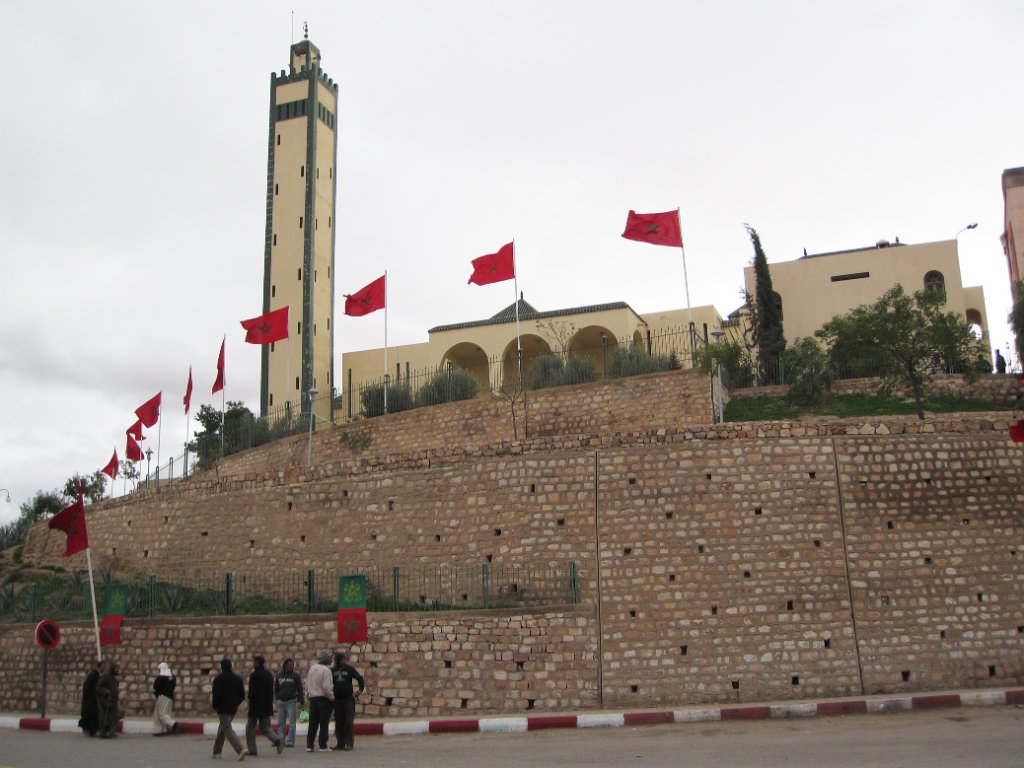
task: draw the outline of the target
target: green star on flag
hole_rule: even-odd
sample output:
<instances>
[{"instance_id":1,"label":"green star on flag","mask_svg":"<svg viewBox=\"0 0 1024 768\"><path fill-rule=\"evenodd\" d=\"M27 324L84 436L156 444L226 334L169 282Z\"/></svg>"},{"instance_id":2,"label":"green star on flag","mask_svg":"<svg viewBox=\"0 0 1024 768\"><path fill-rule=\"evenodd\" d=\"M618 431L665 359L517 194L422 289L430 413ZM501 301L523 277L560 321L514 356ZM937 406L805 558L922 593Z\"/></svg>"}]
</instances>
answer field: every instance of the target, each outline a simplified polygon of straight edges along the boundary
<instances>
[{"instance_id":1,"label":"green star on flag","mask_svg":"<svg viewBox=\"0 0 1024 768\"><path fill-rule=\"evenodd\" d=\"M338 626L337 638L339 643L366 642L368 637L366 610L367 584L365 575L359 574L339 577L338 608L337 622Z\"/></svg>"},{"instance_id":2,"label":"green star on flag","mask_svg":"<svg viewBox=\"0 0 1024 768\"><path fill-rule=\"evenodd\" d=\"M109 584L106 589L105 611L100 631L100 645L121 645L121 629L123 621L123 616L127 609L128 593L126 586L117 584Z\"/></svg>"}]
</instances>

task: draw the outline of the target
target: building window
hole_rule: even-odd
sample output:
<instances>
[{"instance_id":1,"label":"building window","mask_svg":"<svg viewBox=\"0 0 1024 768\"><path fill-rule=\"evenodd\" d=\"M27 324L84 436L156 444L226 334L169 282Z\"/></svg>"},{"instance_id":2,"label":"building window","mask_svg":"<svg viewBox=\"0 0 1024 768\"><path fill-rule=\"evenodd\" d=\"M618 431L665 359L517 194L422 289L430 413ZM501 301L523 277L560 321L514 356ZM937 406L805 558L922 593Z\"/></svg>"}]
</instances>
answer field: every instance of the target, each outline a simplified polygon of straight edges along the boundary
<instances>
[{"instance_id":1,"label":"building window","mask_svg":"<svg viewBox=\"0 0 1024 768\"><path fill-rule=\"evenodd\" d=\"M277 146L280 146L281 144L281 135L279 134L277 134L276 141Z\"/></svg>"},{"instance_id":2,"label":"building window","mask_svg":"<svg viewBox=\"0 0 1024 768\"><path fill-rule=\"evenodd\" d=\"M319 172L319 169L317 166L316 173L316 177L318 180L320 176Z\"/></svg>"},{"instance_id":3,"label":"building window","mask_svg":"<svg viewBox=\"0 0 1024 768\"><path fill-rule=\"evenodd\" d=\"M300 320L297 324L297 335L301 336L302 330L302 324Z\"/></svg>"},{"instance_id":4,"label":"building window","mask_svg":"<svg viewBox=\"0 0 1024 768\"><path fill-rule=\"evenodd\" d=\"M272 298L275 298L276 296L276 285L272 285Z\"/></svg>"},{"instance_id":5,"label":"building window","mask_svg":"<svg viewBox=\"0 0 1024 768\"><path fill-rule=\"evenodd\" d=\"M277 244L277 239L276 232L273 236L272 242L273 246L276 246Z\"/></svg>"},{"instance_id":6,"label":"building window","mask_svg":"<svg viewBox=\"0 0 1024 768\"><path fill-rule=\"evenodd\" d=\"M279 184L275 183L275 196L278 195L279 195Z\"/></svg>"},{"instance_id":7,"label":"building window","mask_svg":"<svg viewBox=\"0 0 1024 768\"><path fill-rule=\"evenodd\" d=\"M273 404L273 396L272 392L269 396L269 405L272 406Z\"/></svg>"},{"instance_id":8,"label":"building window","mask_svg":"<svg viewBox=\"0 0 1024 768\"><path fill-rule=\"evenodd\" d=\"M295 382L295 390L298 391L300 387L299 377L296 377Z\"/></svg>"},{"instance_id":9,"label":"building window","mask_svg":"<svg viewBox=\"0 0 1024 768\"><path fill-rule=\"evenodd\" d=\"M304 165L300 166L300 177L303 177L304 179Z\"/></svg>"},{"instance_id":10,"label":"building window","mask_svg":"<svg viewBox=\"0 0 1024 768\"><path fill-rule=\"evenodd\" d=\"M302 229L303 227L304 221L304 217L299 216L299 228Z\"/></svg>"},{"instance_id":11,"label":"building window","mask_svg":"<svg viewBox=\"0 0 1024 768\"><path fill-rule=\"evenodd\" d=\"M944 295L945 293L944 277L942 273L936 270L933 270L926 273L924 277L924 287L926 291L936 291Z\"/></svg>"},{"instance_id":12,"label":"building window","mask_svg":"<svg viewBox=\"0 0 1024 768\"><path fill-rule=\"evenodd\" d=\"M270 351L273 352L275 351L275 342L271 342L270 347Z\"/></svg>"}]
</instances>

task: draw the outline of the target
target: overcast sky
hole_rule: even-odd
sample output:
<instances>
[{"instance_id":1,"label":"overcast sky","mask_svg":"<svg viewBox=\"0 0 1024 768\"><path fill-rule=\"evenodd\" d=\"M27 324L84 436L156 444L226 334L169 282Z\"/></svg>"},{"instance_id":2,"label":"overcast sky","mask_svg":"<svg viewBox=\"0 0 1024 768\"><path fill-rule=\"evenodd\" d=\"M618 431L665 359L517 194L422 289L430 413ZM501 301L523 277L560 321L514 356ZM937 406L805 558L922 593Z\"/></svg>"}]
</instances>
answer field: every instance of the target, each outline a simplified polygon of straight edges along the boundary
<instances>
[{"instance_id":1,"label":"overcast sky","mask_svg":"<svg viewBox=\"0 0 1024 768\"><path fill-rule=\"evenodd\" d=\"M951 239L969 222L979 226L959 236L963 283L984 286L993 342L1005 350L1010 296L1002 247L1001 170L1024 165L1019 54L1024 5L1017 0L886 2L699 2L639 0L421 0L284 4L265 2L66 2L44 14L37 3L6 0L0 34L6 65L0 109L0 264L4 287L0 366L0 487L10 491L11 503L0 502L0 523L16 518L20 504L77 473L95 472L123 445L136 407L162 389L165 415L145 445L178 456L187 431L181 403L190 364L195 378L193 405L221 402L210 394L221 337L227 334L227 398L259 408L259 354L237 322L261 313L270 73L283 69L306 20L326 72L340 85L336 300L389 271L388 340L392 345L425 341L431 326L486 318L513 301L512 285L469 286L470 260L516 238L519 287L538 311L623 300L642 313L685 306L679 251L622 240L626 212L681 209L692 304L733 311L752 252L743 222L757 228L770 262L894 239L909 243ZM344 351L382 346L384 313L346 319L338 309L335 365Z\"/></svg>"}]
</instances>

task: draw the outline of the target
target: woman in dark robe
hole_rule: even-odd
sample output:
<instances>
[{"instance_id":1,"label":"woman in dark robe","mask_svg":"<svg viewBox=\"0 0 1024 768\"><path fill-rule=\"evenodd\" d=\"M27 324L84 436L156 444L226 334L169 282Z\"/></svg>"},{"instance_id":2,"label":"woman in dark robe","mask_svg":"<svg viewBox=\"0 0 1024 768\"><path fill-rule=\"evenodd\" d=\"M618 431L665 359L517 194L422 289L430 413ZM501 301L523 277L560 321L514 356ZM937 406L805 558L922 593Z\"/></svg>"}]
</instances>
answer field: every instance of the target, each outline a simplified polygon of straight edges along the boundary
<instances>
[{"instance_id":1,"label":"woman in dark robe","mask_svg":"<svg viewBox=\"0 0 1024 768\"><path fill-rule=\"evenodd\" d=\"M101 677L107 670L107 663L100 660L88 674L83 684L81 706L81 717L78 724L85 734L92 737L96 735L99 729L96 687Z\"/></svg>"}]
</instances>

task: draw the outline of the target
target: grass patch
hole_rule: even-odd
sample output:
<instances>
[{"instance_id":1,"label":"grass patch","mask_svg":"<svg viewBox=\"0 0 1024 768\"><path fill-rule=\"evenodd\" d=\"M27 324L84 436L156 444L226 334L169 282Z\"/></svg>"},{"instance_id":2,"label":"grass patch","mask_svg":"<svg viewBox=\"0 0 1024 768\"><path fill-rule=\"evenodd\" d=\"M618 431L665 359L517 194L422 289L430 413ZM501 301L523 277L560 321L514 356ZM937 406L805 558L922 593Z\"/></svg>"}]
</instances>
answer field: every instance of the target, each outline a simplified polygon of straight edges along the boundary
<instances>
[{"instance_id":1,"label":"grass patch","mask_svg":"<svg viewBox=\"0 0 1024 768\"><path fill-rule=\"evenodd\" d=\"M782 420L798 418L801 414L801 410L791 405L782 397L752 396L731 398L725 409L724 416L726 422L769 420Z\"/></svg>"},{"instance_id":2,"label":"grass patch","mask_svg":"<svg viewBox=\"0 0 1024 768\"><path fill-rule=\"evenodd\" d=\"M805 415L822 415L846 418L900 415L913 415L917 413L913 401L900 399L887 395L851 395L833 395L824 406L811 410L800 409L790 404L785 397L752 396L732 398L725 410L725 421L789 420ZM948 413L1011 410L1010 406L995 404L987 401L946 395L925 398L923 405L925 412Z\"/></svg>"}]
</instances>

